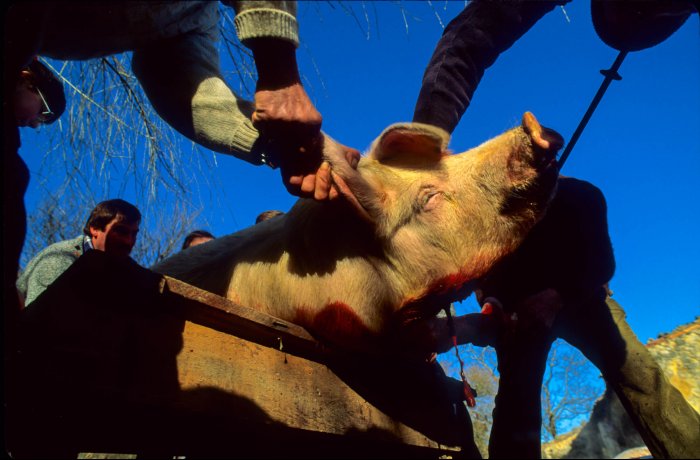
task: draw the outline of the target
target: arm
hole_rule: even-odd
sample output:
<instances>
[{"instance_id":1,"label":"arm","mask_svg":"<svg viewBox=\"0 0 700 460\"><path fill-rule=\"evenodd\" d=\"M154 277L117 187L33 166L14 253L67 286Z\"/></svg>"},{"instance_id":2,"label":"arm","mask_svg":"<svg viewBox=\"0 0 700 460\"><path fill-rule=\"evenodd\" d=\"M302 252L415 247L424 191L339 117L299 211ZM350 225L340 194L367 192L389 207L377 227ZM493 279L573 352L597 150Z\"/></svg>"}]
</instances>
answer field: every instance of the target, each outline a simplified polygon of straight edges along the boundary
<instances>
[{"instance_id":1,"label":"arm","mask_svg":"<svg viewBox=\"0 0 700 460\"><path fill-rule=\"evenodd\" d=\"M237 13L236 25L240 41L252 50L258 74L255 98L255 110L252 116L253 125L260 130L262 137L258 144L262 145L280 168L285 185L290 193L300 196L312 196L317 199L336 198L339 194L331 179L331 169L328 163L322 161L323 137L320 132L322 119L301 84L296 58L296 48L298 44L296 21L290 23L296 13L296 2L275 1L259 2L243 2L234 2ZM356 166L360 156L359 151L342 146L346 160L352 167Z\"/></svg>"},{"instance_id":2,"label":"arm","mask_svg":"<svg viewBox=\"0 0 700 460\"><path fill-rule=\"evenodd\" d=\"M463 11L448 24L426 69L415 110L413 121L436 125L452 133L469 105L472 97L486 69L494 63L498 56L509 48L543 16L557 6L568 1L488 0L472 0Z\"/></svg>"},{"instance_id":3,"label":"arm","mask_svg":"<svg viewBox=\"0 0 700 460\"><path fill-rule=\"evenodd\" d=\"M258 141L259 134L251 120L254 109L253 103L238 98L224 80L220 66L220 58L216 45L219 39L218 26L218 3L204 2L199 10L193 11L191 15L199 15L197 20L201 25L198 29L170 39L160 40L133 51L132 68L154 108L165 121L185 136L201 145L220 153L230 154L255 165L270 164L267 153ZM235 3L237 12L236 25L244 31L243 39L259 30L267 39L287 43L294 50L298 41L295 9L292 2L226 2Z\"/></svg>"},{"instance_id":4,"label":"arm","mask_svg":"<svg viewBox=\"0 0 700 460\"><path fill-rule=\"evenodd\" d=\"M253 109L252 103L238 98L224 81L219 64L219 56L216 44L219 38L218 29L218 4L204 1L201 11L194 13L206 17L201 19L202 27L186 34L165 40L160 40L133 51L132 68L155 110L165 121L182 134L201 145L217 152L232 155L255 165L265 164L265 160L260 151L254 152L253 148L259 132L254 128L250 119Z\"/></svg>"},{"instance_id":5,"label":"arm","mask_svg":"<svg viewBox=\"0 0 700 460\"><path fill-rule=\"evenodd\" d=\"M472 344L482 347L489 346L494 346L509 326L508 316L500 310L495 312L466 314L460 316L452 315L453 328L450 327L448 318L444 316L436 316L408 321L401 321L395 335L398 345L402 350L419 352L428 354L433 353L445 353L455 346L454 339L457 345Z\"/></svg>"},{"instance_id":6,"label":"arm","mask_svg":"<svg viewBox=\"0 0 700 460\"><path fill-rule=\"evenodd\" d=\"M248 101L237 99L222 77L216 43L219 38L217 26L217 4L204 2L205 10L201 13L212 17L208 26L172 39L160 41L134 51L132 62L132 68L154 108L163 119L181 133L199 144L218 152L233 155L255 165L266 164L273 167L281 166L273 146L259 139L259 133L252 120L254 105ZM247 43L258 41L282 43L280 50L286 56L285 67L293 64L293 70L285 77L298 80L294 51L298 42L294 2L235 2L237 12L236 23L241 40ZM290 186L283 163L283 177L290 193L301 194L300 186ZM265 80L274 69L265 67L261 71ZM290 61L289 52L295 60ZM326 198L321 192L320 199Z\"/></svg>"}]
</instances>

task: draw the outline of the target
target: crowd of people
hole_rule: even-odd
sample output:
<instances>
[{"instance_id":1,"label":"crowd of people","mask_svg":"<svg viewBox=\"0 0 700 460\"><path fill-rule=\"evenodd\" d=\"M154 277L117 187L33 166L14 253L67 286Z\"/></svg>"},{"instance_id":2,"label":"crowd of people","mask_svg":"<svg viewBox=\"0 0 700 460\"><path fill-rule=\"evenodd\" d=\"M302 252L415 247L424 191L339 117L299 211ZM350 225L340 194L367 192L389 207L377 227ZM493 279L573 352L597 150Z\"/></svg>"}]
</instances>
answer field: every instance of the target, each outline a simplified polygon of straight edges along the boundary
<instances>
[{"instance_id":1,"label":"crowd of people","mask_svg":"<svg viewBox=\"0 0 700 460\"><path fill-rule=\"evenodd\" d=\"M321 117L301 85L295 55L298 39L295 2L228 2L235 10L238 36L254 55L258 76L254 104L239 100L223 79L216 49L218 14L216 2L128 2L120 5L124 14L106 14L100 2L50 3L17 2L8 7L6 19L4 105L5 122L3 239L5 352L12 350L14 326L22 309L31 305L66 269L87 251L98 250L119 258L129 257L136 242L141 220L139 209L120 198L100 202L91 212L80 236L50 245L34 257L19 274L19 259L26 232L26 215L23 202L29 175L20 153L19 128L51 124L61 116L67 104L61 82L36 56L60 59L85 59L133 50L132 69L159 115L185 136L214 151L235 156L250 163L280 168L285 186L294 195L325 200L339 196L321 152ZM558 192L548 212L519 249L479 283L478 298L485 310L497 307L522 319L516 328L504 331L494 340L500 375L489 448L490 458L540 458L541 421L540 396L545 363L552 341L560 336L581 350L601 371L608 385L614 390L655 458L691 458L700 456L700 417L669 381L625 321L625 312L612 298L608 286L615 264L608 232L605 199L594 185L571 178L560 178ZM485 70L545 14L563 2L473 0L448 24L428 64L415 108L414 121L438 126L451 134L467 109ZM619 50L638 51L665 41L695 10L691 1L664 2L650 1L592 2L594 25L603 42ZM182 251L216 238L206 230L196 230L185 236ZM355 167L360 153L344 146L346 160ZM155 18L150 22L117 22L141 14ZM268 210L256 218L257 223L284 213ZM121 30L116 37L107 31Z\"/></svg>"}]
</instances>

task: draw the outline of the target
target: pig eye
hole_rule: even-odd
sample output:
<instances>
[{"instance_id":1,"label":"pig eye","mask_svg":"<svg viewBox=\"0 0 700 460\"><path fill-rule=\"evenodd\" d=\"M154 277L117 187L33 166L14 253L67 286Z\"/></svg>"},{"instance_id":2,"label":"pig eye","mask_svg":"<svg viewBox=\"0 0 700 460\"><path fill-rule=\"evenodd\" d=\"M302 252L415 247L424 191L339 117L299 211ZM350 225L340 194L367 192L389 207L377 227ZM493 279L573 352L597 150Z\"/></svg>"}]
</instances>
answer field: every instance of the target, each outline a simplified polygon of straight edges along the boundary
<instances>
[{"instance_id":1,"label":"pig eye","mask_svg":"<svg viewBox=\"0 0 700 460\"><path fill-rule=\"evenodd\" d=\"M426 193L422 196L422 211L430 211L436 207L439 203L440 199L442 195L440 192L432 190Z\"/></svg>"}]
</instances>

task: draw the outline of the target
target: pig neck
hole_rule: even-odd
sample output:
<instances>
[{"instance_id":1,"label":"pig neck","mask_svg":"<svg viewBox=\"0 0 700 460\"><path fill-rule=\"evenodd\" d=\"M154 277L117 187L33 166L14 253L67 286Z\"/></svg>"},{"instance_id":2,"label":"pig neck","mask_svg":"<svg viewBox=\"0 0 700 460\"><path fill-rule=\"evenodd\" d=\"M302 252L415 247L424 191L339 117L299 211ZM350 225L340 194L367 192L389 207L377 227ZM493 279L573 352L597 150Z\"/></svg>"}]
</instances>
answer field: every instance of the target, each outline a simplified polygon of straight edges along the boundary
<instances>
[{"instance_id":1,"label":"pig neck","mask_svg":"<svg viewBox=\"0 0 700 460\"><path fill-rule=\"evenodd\" d=\"M386 262L382 242L377 239L373 228L342 200L321 203L310 200L299 200L289 213L277 219L274 231L266 228L266 236L258 235L242 248L231 271L231 280L226 296L240 304L304 326L317 337L352 348L359 342L367 343L376 341L386 329L396 302L391 283L385 276Z\"/></svg>"}]
</instances>

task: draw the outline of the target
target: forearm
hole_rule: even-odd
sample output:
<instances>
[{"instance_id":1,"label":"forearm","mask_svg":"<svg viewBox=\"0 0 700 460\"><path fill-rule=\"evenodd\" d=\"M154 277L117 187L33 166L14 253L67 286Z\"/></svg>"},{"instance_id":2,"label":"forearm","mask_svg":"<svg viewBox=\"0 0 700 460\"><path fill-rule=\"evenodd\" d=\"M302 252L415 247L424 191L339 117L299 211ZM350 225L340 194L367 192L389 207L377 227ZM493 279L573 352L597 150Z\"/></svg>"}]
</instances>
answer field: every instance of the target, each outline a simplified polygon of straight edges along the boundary
<instances>
[{"instance_id":1,"label":"forearm","mask_svg":"<svg viewBox=\"0 0 700 460\"><path fill-rule=\"evenodd\" d=\"M425 72L414 115L414 121L438 126L452 133L471 101L473 95L486 69L492 65L500 54L508 49L543 16L558 5L567 1L509 1L473 0L447 27L438 43Z\"/></svg>"},{"instance_id":2,"label":"forearm","mask_svg":"<svg viewBox=\"0 0 700 460\"><path fill-rule=\"evenodd\" d=\"M494 344L501 333L503 326L496 316L477 313L453 316L454 330L450 329L448 319L444 317L435 317L424 320L418 320L405 325L400 335L402 346L426 353L432 352L443 353L451 349L454 345L454 337L458 345L473 344L479 346L485 346Z\"/></svg>"},{"instance_id":3,"label":"forearm","mask_svg":"<svg viewBox=\"0 0 700 460\"><path fill-rule=\"evenodd\" d=\"M258 134L250 119L253 109L252 103L238 98L224 81L219 66L219 57L215 44L217 37L216 29L206 31L185 35L176 40L170 40L136 50L132 59L132 68L154 108L166 122L186 137L216 152L233 155L252 164L261 164L263 160L260 154L253 151Z\"/></svg>"},{"instance_id":4,"label":"forearm","mask_svg":"<svg viewBox=\"0 0 700 460\"><path fill-rule=\"evenodd\" d=\"M255 148L259 135L258 131L252 124L251 117L253 110L253 103L236 97L223 80L219 78L211 78L202 82L193 96L191 105L192 117L192 139L199 144L219 153L229 154L255 165L265 164L264 154Z\"/></svg>"}]
</instances>

